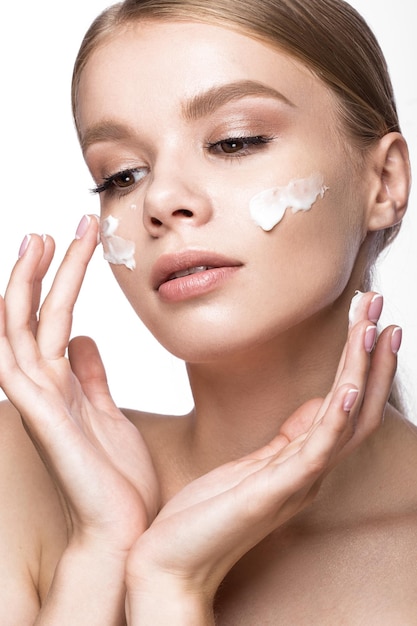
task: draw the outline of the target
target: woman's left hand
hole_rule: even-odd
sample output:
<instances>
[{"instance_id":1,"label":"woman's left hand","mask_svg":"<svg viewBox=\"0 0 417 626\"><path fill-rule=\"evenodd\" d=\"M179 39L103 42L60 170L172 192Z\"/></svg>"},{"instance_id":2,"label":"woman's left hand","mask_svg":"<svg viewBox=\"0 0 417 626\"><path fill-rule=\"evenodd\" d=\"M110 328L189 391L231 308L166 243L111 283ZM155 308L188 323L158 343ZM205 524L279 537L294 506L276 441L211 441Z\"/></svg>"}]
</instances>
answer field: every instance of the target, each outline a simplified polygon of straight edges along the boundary
<instances>
[{"instance_id":1,"label":"woman's left hand","mask_svg":"<svg viewBox=\"0 0 417 626\"><path fill-rule=\"evenodd\" d=\"M127 564L128 610L129 624L163 623L171 615L170 624L213 624L211 605L218 586L227 573L241 557L264 538L311 502L317 493L323 479L332 468L354 449L381 424L396 368L396 327L386 328L381 334L371 354L375 326L363 317L350 331L332 389L325 399L315 399L304 404L284 422L277 436L265 447L241 459L222 466L190 483L165 505L149 528L139 539L131 551ZM364 306L369 303L373 294L366 294ZM177 621L173 606L180 607ZM160 596L165 602L154 602Z\"/></svg>"}]
</instances>

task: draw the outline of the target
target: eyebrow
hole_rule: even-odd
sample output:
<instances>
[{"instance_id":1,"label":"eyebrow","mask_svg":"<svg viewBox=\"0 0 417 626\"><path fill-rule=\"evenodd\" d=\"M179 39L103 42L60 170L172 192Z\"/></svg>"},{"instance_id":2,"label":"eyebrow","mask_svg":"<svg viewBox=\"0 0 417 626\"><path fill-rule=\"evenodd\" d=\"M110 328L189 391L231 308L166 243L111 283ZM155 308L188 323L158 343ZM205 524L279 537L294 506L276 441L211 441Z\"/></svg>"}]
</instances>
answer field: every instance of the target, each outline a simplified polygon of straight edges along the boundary
<instances>
[{"instance_id":1,"label":"eyebrow","mask_svg":"<svg viewBox=\"0 0 417 626\"><path fill-rule=\"evenodd\" d=\"M93 144L101 142L120 141L126 140L134 134L134 129L125 124L118 123L111 120L105 120L86 129L80 138L81 147L83 154Z\"/></svg>"},{"instance_id":2,"label":"eyebrow","mask_svg":"<svg viewBox=\"0 0 417 626\"><path fill-rule=\"evenodd\" d=\"M209 115L213 113L219 108L229 102L247 97L266 97L276 99L289 106L294 107L295 105L281 93L273 88L256 81L244 80L213 87L202 93L194 96L182 104L182 112L185 119L192 121Z\"/></svg>"},{"instance_id":3,"label":"eyebrow","mask_svg":"<svg viewBox=\"0 0 417 626\"><path fill-rule=\"evenodd\" d=\"M182 114L185 120L192 121L208 116L227 103L247 97L265 97L275 99L290 107L296 106L290 100L281 93L273 88L256 81L244 80L210 88L202 93L195 95L181 104ZM128 125L114 121L109 119L87 128L80 140L83 153L94 143L126 140L134 136L135 130Z\"/></svg>"}]
</instances>

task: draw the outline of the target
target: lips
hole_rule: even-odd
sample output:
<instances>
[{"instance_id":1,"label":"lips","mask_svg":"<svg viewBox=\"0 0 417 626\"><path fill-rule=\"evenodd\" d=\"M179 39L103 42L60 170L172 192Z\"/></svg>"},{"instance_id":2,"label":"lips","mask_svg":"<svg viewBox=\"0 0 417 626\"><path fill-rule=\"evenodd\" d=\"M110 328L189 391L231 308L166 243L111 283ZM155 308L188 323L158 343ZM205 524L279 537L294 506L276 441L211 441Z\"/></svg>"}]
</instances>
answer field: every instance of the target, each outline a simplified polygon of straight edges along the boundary
<instances>
[{"instance_id":1,"label":"lips","mask_svg":"<svg viewBox=\"0 0 417 626\"><path fill-rule=\"evenodd\" d=\"M173 280L176 278L182 278L186 276L204 271L206 271L210 269L214 269L214 267L212 266L207 266L203 265L205 266L199 266L183 269L185 270L178 271L168 277L167 281Z\"/></svg>"},{"instance_id":2,"label":"lips","mask_svg":"<svg viewBox=\"0 0 417 626\"><path fill-rule=\"evenodd\" d=\"M243 264L239 261L213 252L189 250L182 253L162 255L155 264L152 270L151 277L153 288L157 291L168 283L184 283L192 281L197 285L197 279L210 274L220 274L220 269L224 275L227 271L236 269Z\"/></svg>"}]
</instances>

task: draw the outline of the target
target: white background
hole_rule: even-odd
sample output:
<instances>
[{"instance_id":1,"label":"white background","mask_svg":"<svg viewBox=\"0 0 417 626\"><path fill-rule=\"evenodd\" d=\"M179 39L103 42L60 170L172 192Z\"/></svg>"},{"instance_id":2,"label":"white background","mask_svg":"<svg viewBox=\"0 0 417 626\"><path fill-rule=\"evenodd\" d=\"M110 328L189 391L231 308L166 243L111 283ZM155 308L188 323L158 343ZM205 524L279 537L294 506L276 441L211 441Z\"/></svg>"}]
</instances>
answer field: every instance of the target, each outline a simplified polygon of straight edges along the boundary
<instances>
[{"instance_id":1,"label":"white background","mask_svg":"<svg viewBox=\"0 0 417 626\"><path fill-rule=\"evenodd\" d=\"M57 241L57 264L84 213L98 211L98 200L87 192L93 184L82 160L73 126L70 108L70 82L73 62L83 35L93 18L108 5L105 0L74 0L70 2L20 0L3 5L0 28L1 98L1 129L0 140L1 168L0 291L4 290L22 238L28 232L51 233ZM159 412L182 413L191 407L191 399L182 363L164 351L141 325L116 285L99 249L92 263L76 309L74 333L91 335L98 343L106 366L114 398L119 405ZM417 162L417 83L415 69L417 59L416 26L414 0L355 0L352 4L364 15L376 33L386 54L396 92L403 130L409 142L414 170ZM414 403L414 382L417 372L417 303L414 295L417 283L417 218L415 214L416 193L414 189L402 232L391 250L380 265L377 286L386 298L385 320L404 326L404 343L401 352L401 378L411 392L410 403Z\"/></svg>"}]
</instances>

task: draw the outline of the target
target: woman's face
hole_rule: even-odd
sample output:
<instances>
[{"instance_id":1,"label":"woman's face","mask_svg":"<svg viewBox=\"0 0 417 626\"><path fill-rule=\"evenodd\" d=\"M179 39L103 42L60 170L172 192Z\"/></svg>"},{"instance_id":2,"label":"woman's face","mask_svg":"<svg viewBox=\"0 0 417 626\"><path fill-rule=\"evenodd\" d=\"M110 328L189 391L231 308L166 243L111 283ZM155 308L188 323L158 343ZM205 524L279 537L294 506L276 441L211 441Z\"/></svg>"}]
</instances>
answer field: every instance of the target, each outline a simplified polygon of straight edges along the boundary
<instances>
[{"instance_id":1,"label":"woman's face","mask_svg":"<svg viewBox=\"0 0 417 626\"><path fill-rule=\"evenodd\" d=\"M167 348L185 360L207 360L229 351L238 351L285 335L285 331L309 320L341 296L347 287L366 231L365 189L342 141L334 98L327 88L300 63L271 47L229 29L200 23L154 23L133 25L94 52L82 74L79 91L79 125L86 160L99 190L104 231L122 239L105 239L105 244L116 245L113 260L121 260L118 245L123 249L131 242L129 266L112 264L114 274L138 315ZM325 187L308 210L293 213L289 208L280 222L268 232L255 223L250 211L254 197L269 189L269 211L276 211L270 198L283 197L282 187L293 191L289 205L300 192L292 180L321 180Z\"/></svg>"}]
</instances>

